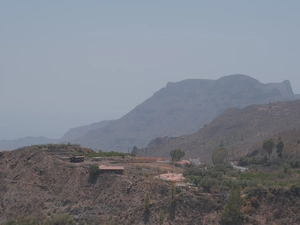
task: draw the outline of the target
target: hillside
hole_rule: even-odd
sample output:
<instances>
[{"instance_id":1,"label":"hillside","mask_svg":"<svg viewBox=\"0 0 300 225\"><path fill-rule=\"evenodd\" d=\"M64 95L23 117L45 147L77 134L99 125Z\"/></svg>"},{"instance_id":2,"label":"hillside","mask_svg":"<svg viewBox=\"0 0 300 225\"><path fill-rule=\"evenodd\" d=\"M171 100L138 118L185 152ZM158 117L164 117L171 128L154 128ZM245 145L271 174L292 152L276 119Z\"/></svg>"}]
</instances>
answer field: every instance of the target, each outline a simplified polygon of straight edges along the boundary
<instances>
[{"instance_id":1,"label":"hillside","mask_svg":"<svg viewBox=\"0 0 300 225\"><path fill-rule=\"evenodd\" d=\"M288 158L296 159L300 157L300 129L297 130L295 129L292 130L290 130L277 133L268 137L268 139L271 138L275 141L277 141L279 137L280 138L281 138L284 144L283 155L283 157ZM248 156L255 156L260 154L258 153L264 153L263 149L262 148L262 143L263 142L259 141L257 143L253 144L253 146L248 149L248 152L245 152L247 157ZM276 151L273 151L273 157L277 156L276 155Z\"/></svg>"},{"instance_id":2,"label":"hillside","mask_svg":"<svg viewBox=\"0 0 300 225\"><path fill-rule=\"evenodd\" d=\"M171 137L157 138L151 141L147 147L138 151L138 155L149 156L165 157L169 155L170 150L179 148L186 152L186 156L199 157L203 160L210 160L212 151L221 144L237 155L242 155L247 153L254 144L261 144L263 140L278 133L295 129L300 130L300 100L294 100L296 101L286 102L271 103L263 105L254 105L246 107L242 109L236 109L232 108L227 110L220 116L194 134L177 137Z\"/></svg>"},{"instance_id":3,"label":"hillside","mask_svg":"<svg viewBox=\"0 0 300 225\"><path fill-rule=\"evenodd\" d=\"M148 167L133 166L123 163L125 170L124 175L110 174L102 174L95 178L89 176L89 165L99 163L88 159L83 163L76 164L60 160L46 150L39 149L34 146L0 153L0 224L4 224L5 221L18 220L25 218L38 219L36 220L55 219L59 215L67 213L74 218L77 222L85 220L90 224L158 224L160 212L164 213L165 220L172 224L206 224L217 219L215 210L220 210L224 201L224 195L216 196L214 200L207 196L198 195L198 190L188 191L183 190L177 193L181 195L181 203L176 206L171 204L170 190L171 184L152 178L163 171L158 168L152 169ZM147 193L151 196L151 212L145 212L145 197ZM207 208L205 204L212 204ZM25 223L29 225L38 223ZM100 163L110 163L106 161Z\"/></svg>"},{"instance_id":4,"label":"hillside","mask_svg":"<svg viewBox=\"0 0 300 225\"><path fill-rule=\"evenodd\" d=\"M239 108L254 104L260 104L278 101L293 100L295 96L288 81L277 83L263 84L256 80L246 75L233 75L223 77L217 80L208 80L194 79L186 80L174 83L168 83L166 87L161 89L151 97L124 116L102 128L90 131L81 137L74 140L84 146L90 146L94 149L113 150L126 151L131 150L133 146L142 147L146 146L152 138L167 136L177 136L196 132L205 124L209 123L227 109L232 107Z\"/></svg>"},{"instance_id":5,"label":"hillside","mask_svg":"<svg viewBox=\"0 0 300 225\"><path fill-rule=\"evenodd\" d=\"M272 225L283 224L299 224L300 220L298 213L300 205L299 172L299 166L293 169L289 168L287 172L283 172L279 166L267 167L256 166L253 170L243 173L238 172L229 165L204 165L206 169L202 168L182 168L156 163L142 163L130 164L126 162L126 158L113 157L97 161L87 158L83 163L72 163L58 159L66 152L89 153L91 150L75 146L60 146L64 148L51 149L56 145L48 145L49 149L45 146L33 146L11 151L0 152L0 225L53 225L62 224L75 225L122 224L126 225L133 224L142 225L146 224L177 225L188 224L193 225L220 224L221 213L231 195L229 195L231 187L238 186L241 197L242 204L239 210L241 219L245 225L255 224L260 225L268 224ZM157 174L166 173L169 169L177 173L182 173L193 186L173 186L172 183L155 178ZM88 173L91 164L120 165L125 167L124 174L106 173L92 176ZM278 208L286 209L279 211Z\"/></svg>"}]
</instances>

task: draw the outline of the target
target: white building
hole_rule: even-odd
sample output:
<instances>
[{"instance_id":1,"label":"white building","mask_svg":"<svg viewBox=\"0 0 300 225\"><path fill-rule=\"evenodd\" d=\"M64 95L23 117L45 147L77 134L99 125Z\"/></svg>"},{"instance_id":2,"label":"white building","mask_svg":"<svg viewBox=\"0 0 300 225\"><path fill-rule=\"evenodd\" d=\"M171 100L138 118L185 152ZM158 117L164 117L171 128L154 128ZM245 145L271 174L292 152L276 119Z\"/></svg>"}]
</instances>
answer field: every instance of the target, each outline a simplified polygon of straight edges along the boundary
<instances>
[{"instance_id":1,"label":"white building","mask_svg":"<svg viewBox=\"0 0 300 225\"><path fill-rule=\"evenodd\" d=\"M193 165L198 167L200 163L200 158L189 158L189 162Z\"/></svg>"}]
</instances>

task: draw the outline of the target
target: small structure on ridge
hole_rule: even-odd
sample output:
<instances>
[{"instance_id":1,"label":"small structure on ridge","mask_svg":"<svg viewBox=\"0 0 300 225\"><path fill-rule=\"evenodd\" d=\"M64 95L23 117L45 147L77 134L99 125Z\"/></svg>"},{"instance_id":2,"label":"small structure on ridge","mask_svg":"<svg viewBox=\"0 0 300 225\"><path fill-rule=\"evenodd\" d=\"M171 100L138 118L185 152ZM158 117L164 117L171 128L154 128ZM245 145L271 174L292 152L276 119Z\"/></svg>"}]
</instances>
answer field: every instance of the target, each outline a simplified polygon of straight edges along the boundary
<instances>
[{"instance_id":1,"label":"small structure on ridge","mask_svg":"<svg viewBox=\"0 0 300 225\"><path fill-rule=\"evenodd\" d=\"M101 173L112 173L123 174L124 170L124 166L109 166L101 165L99 166L100 172Z\"/></svg>"}]
</instances>

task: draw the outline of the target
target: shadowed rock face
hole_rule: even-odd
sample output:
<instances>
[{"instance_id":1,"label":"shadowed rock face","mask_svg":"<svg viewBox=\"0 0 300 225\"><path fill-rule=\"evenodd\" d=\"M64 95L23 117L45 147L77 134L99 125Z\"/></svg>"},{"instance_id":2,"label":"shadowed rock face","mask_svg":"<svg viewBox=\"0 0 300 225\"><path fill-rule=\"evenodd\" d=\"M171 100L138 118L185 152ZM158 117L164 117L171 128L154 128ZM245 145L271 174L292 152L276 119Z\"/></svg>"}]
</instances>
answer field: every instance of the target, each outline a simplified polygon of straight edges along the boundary
<instances>
[{"instance_id":1,"label":"shadowed rock face","mask_svg":"<svg viewBox=\"0 0 300 225\"><path fill-rule=\"evenodd\" d=\"M206 124L210 122L222 113L229 108L242 108L254 104L262 104L272 102L291 100L295 99L295 96L288 81L277 83L263 84L255 79L245 75L232 75L223 77L217 80L190 79L174 83L170 82L163 88L157 92L151 97L136 107L126 115L119 119L110 123L103 128L93 130L74 140L84 146L90 146L95 149L126 151L131 150L133 146L142 147L146 146L151 140L157 137L170 136L177 136L185 134L194 133Z\"/></svg>"}]
</instances>

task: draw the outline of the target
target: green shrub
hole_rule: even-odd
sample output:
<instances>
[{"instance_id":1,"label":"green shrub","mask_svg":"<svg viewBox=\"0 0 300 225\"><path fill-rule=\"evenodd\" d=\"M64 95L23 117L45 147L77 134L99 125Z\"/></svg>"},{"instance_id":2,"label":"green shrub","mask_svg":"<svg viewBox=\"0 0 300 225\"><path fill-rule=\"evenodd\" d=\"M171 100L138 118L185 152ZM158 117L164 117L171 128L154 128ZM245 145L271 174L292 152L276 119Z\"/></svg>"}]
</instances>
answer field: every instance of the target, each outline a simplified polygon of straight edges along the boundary
<instances>
[{"instance_id":1,"label":"green shrub","mask_svg":"<svg viewBox=\"0 0 300 225\"><path fill-rule=\"evenodd\" d=\"M174 202L176 199L176 188L174 184L172 184L170 189L170 193L172 202Z\"/></svg>"},{"instance_id":2,"label":"green shrub","mask_svg":"<svg viewBox=\"0 0 300 225\"><path fill-rule=\"evenodd\" d=\"M76 223L74 219L74 218L71 217L67 214L57 214L59 215L55 215L52 221L52 224L55 225L75 225Z\"/></svg>"},{"instance_id":3,"label":"green shrub","mask_svg":"<svg viewBox=\"0 0 300 225\"><path fill-rule=\"evenodd\" d=\"M212 187L215 186L217 186L219 183L217 179L213 178L206 177L202 179L201 178L199 185L200 186L205 190L203 191L210 192Z\"/></svg>"},{"instance_id":4,"label":"green shrub","mask_svg":"<svg viewBox=\"0 0 300 225\"><path fill-rule=\"evenodd\" d=\"M150 194L147 192L145 196L145 200L144 204L145 206L145 210L148 211L150 210L151 203L150 198Z\"/></svg>"},{"instance_id":5,"label":"green shrub","mask_svg":"<svg viewBox=\"0 0 300 225\"><path fill-rule=\"evenodd\" d=\"M93 164L89 166L89 172L90 176L95 177L93 176L97 176L100 172L99 166L97 164Z\"/></svg>"},{"instance_id":6,"label":"green shrub","mask_svg":"<svg viewBox=\"0 0 300 225\"><path fill-rule=\"evenodd\" d=\"M159 218L159 225L162 225L165 219L165 215L164 215L163 211L160 211Z\"/></svg>"},{"instance_id":7,"label":"green shrub","mask_svg":"<svg viewBox=\"0 0 300 225\"><path fill-rule=\"evenodd\" d=\"M254 196L250 198L250 204L253 206L251 207L258 208L260 204L258 198Z\"/></svg>"},{"instance_id":8,"label":"green shrub","mask_svg":"<svg viewBox=\"0 0 300 225\"><path fill-rule=\"evenodd\" d=\"M235 187L231 189L229 198L228 199L223 211L222 211L221 215L221 219L220 224L225 225L238 225L242 224L241 212L241 208L243 204L243 200L241 197L241 191L239 187Z\"/></svg>"}]
</instances>

